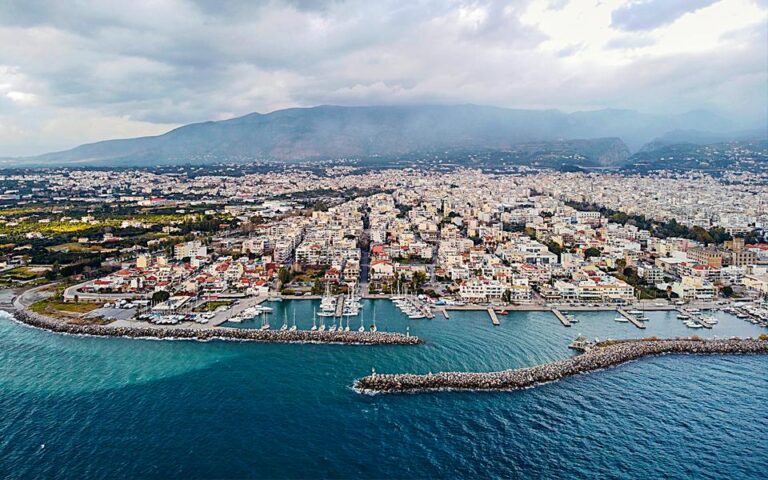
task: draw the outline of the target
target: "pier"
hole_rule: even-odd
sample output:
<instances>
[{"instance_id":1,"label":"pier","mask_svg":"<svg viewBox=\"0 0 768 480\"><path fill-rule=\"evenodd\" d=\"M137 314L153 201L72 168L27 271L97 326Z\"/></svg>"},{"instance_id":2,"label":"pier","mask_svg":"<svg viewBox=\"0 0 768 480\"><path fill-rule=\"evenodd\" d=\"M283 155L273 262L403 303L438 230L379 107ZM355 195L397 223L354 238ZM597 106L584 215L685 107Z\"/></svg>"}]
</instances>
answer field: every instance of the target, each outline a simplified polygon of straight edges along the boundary
<instances>
[{"instance_id":1,"label":"pier","mask_svg":"<svg viewBox=\"0 0 768 480\"><path fill-rule=\"evenodd\" d=\"M494 309L492 308L488 308L488 310L487 310L493 325L495 326L499 326L500 324L496 313Z\"/></svg>"},{"instance_id":2,"label":"pier","mask_svg":"<svg viewBox=\"0 0 768 480\"><path fill-rule=\"evenodd\" d=\"M643 323L638 320L632 315L623 309L619 308L617 312L624 317L631 323L635 326L640 329L645 329L646 327Z\"/></svg>"},{"instance_id":3,"label":"pier","mask_svg":"<svg viewBox=\"0 0 768 480\"><path fill-rule=\"evenodd\" d=\"M444 307L439 307L437 310L439 313L443 315L446 320L450 319L447 309Z\"/></svg>"},{"instance_id":4,"label":"pier","mask_svg":"<svg viewBox=\"0 0 768 480\"><path fill-rule=\"evenodd\" d=\"M571 324L569 320L557 309L551 309L552 312L565 327L571 327Z\"/></svg>"},{"instance_id":5,"label":"pier","mask_svg":"<svg viewBox=\"0 0 768 480\"><path fill-rule=\"evenodd\" d=\"M752 354L768 354L768 340L744 338L706 340L691 338L655 340L648 339L616 341L599 343L587 352L564 360L532 367L482 373L466 372L447 372L423 375L411 374L382 374L374 373L356 381L353 388L360 393L407 393L445 391L499 391L520 389L577 375L616 366L626 362L649 356L668 354L727 354L731 355Z\"/></svg>"},{"instance_id":6,"label":"pier","mask_svg":"<svg viewBox=\"0 0 768 480\"><path fill-rule=\"evenodd\" d=\"M342 317L345 299L344 295L338 295L336 299L336 302L334 316L337 317Z\"/></svg>"}]
</instances>

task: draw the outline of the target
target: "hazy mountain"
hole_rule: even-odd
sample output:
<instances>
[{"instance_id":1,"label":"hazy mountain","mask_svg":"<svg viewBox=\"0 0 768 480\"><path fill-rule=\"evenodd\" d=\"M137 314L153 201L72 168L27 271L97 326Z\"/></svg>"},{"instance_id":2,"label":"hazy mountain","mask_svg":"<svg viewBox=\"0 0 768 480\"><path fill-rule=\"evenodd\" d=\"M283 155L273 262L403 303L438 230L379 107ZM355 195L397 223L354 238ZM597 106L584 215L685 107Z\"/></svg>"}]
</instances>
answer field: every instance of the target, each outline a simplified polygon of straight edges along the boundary
<instances>
[{"instance_id":1,"label":"hazy mountain","mask_svg":"<svg viewBox=\"0 0 768 480\"><path fill-rule=\"evenodd\" d=\"M626 145L632 150L672 130L692 130L723 131L729 129L728 121L702 112L668 117L649 115L627 110L603 110L568 114L554 110L520 110L470 105L452 106L397 106L351 107L327 106L287 109L265 114L255 113L224 121L198 123L180 127L160 136L104 141L80 146L70 150L31 157L4 160L0 166L51 165L145 165L231 161L276 160L283 161L377 155L395 155L411 152L474 148L507 149L523 144L534 145L545 155L550 147L553 152L578 153L586 158L587 163L606 165L622 164L629 155ZM563 141L579 140L574 145ZM570 144L574 149L563 149Z\"/></svg>"}]
</instances>

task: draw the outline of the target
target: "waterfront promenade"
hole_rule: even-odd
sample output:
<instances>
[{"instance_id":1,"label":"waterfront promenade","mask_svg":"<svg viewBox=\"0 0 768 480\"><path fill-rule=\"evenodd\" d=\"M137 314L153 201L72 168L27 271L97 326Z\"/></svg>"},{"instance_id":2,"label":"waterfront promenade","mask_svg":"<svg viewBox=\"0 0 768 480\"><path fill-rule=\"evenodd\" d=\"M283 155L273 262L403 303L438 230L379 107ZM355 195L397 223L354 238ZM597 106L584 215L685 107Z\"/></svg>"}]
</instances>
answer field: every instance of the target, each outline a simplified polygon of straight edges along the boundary
<instances>
[{"instance_id":1,"label":"waterfront promenade","mask_svg":"<svg viewBox=\"0 0 768 480\"><path fill-rule=\"evenodd\" d=\"M532 367L485 373L459 372L448 372L422 375L410 374L373 374L362 378L355 382L354 386L357 391L363 393L408 393L438 391L491 391L520 389L622 364L626 362L648 356L666 354L768 354L768 340L760 339L724 339L706 340L692 338L659 340L653 339L613 341L600 344L583 354L564 360Z\"/></svg>"}]
</instances>

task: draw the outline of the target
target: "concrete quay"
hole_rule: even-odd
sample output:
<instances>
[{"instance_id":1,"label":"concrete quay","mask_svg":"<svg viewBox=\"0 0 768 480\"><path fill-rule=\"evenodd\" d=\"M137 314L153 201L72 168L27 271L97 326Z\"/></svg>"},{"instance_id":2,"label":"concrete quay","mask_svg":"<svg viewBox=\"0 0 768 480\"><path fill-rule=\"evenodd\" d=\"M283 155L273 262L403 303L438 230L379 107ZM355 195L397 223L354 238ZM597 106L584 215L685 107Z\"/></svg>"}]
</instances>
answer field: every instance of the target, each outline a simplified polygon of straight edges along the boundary
<instances>
[{"instance_id":1,"label":"concrete quay","mask_svg":"<svg viewBox=\"0 0 768 480\"><path fill-rule=\"evenodd\" d=\"M567 327L571 327L571 324L569 320L557 309L552 309L552 312L556 317L562 324L563 326Z\"/></svg>"},{"instance_id":2,"label":"concrete quay","mask_svg":"<svg viewBox=\"0 0 768 480\"><path fill-rule=\"evenodd\" d=\"M496 313L494 309L492 308L488 308L487 311L494 326L499 326L500 324Z\"/></svg>"},{"instance_id":3,"label":"concrete quay","mask_svg":"<svg viewBox=\"0 0 768 480\"><path fill-rule=\"evenodd\" d=\"M635 326L640 329L646 329L646 326L642 323L633 315L627 312L626 310L620 308L616 310L618 311L617 312L624 317L631 323Z\"/></svg>"},{"instance_id":4,"label":"concrete quay","mask_svg":"<svg viewBox=\"0 0 768 480\"><path fill-rule=\"evenodd\" d=\"M422 375L410 374L373 374L355 381L354 388L361 393L407 393L445 391L492 391L520 389L558 380L579 374L616 366L626 362L648 356L666 354L768 354L768 340L750 339L726 339L706 340L691 338L692 339L634 340L604 342L591 349L586 353L564 360L532 367L485 373L449 372Z\"/></svg>"}]
</instances>

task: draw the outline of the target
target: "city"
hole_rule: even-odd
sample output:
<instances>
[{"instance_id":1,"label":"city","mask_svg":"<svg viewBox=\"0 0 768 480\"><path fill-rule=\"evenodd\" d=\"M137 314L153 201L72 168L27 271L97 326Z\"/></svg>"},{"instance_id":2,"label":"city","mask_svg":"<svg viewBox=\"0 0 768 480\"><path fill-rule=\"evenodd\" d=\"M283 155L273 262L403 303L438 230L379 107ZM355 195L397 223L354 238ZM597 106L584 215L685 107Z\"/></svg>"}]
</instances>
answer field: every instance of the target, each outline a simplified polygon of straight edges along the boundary
<instances>
[{"instance_id":1,"label":"city","mask_svg":"<svg viewBox=\"0 0 768 480\"><path fill-rule=\"evenodd\" d=\"M768 89L768 3L764 0L383 0L243 0L31 1L0 1L0 373L0 477L11 479L578 479L763 480L768 456Z\"/></svg>"},{"instance_id":2,"label":"city","mask_svg":"<svg viewBox=\"0 0 768 480\"><path fill-rule=\"evenodd\" d=\"M768 185L745 185L734 179L720 180L701 174L645 176L546 172L498 175L463 169L446 174L412 169L361 173L330 168L317 174L293 170L240 176L192 176L185 172L166 174L130 171L82 171L5 175L6 197L24 191L3 214L3 282L20 286L64 277L67 287L54 302L40 302L36 307L67 318L73 316L68 303L88 303L81 307L93 321L134 320L138 316L157 323L204 323L207 311L248 297L319 297L326 291L364 296L418 295L434 306L491 305L496 308L542 308L555 305L622 306L641 300L653 307L685 303L758 300L768 293L768 244L760 233L768 218L763 202L768 198ZM75 196L60 197L62 190ZM218 323L230 317L219 314Z\"/></svg>"}]
</instances>

